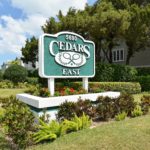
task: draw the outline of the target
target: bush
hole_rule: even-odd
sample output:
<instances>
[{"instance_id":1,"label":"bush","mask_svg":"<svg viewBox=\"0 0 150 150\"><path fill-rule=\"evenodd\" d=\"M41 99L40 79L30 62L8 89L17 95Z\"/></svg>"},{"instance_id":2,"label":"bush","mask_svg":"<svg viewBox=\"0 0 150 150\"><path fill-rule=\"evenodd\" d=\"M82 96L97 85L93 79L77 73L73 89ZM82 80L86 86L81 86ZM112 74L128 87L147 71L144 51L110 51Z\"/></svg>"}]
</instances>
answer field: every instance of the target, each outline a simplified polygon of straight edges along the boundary
<instances>
[{"instance_id":1,"label":"bush","mask_svg":"<svg viewBox=\"0 0 150 150\"><path fill-rule=\"evenodd\" d=\"M41 88L39 91L39 96L44 97L50 97L50 93L48 89L49 88Z\"/></svg>"},{"instance_id":2,"label":"bush","mask_svg":"<svg viewBox=\"0 0 150 150\"><path fill-rule=\"evenodd\" d=\"M37 143L38 143L42 141L51 140L49 141L54 140L61 135L61 127L59 123L55 121L50 121L52 122L48 123L43 122L40 118L39 120L38 130L35 134L34 132L33 138L36 144Z\"/></svg>"},{"instance_id":3,"label":"bush","mask_svg":"<svg viewBox=\"0 0 150 150\"><path fill-rule=\"evenodd\" d=\"M140 104L142 111L144 115L148 113L149 112L150 104L150 96L148 95L143 95L143 97L141 99L141 103Z\"/></svg>"},{"instance_id":4,"label":"bush","mask_svg":"<svg viewBox=\"0 0 150 150\"><path fill-rule=\"evenodd\" d=\"M150 67L145 67L143 68L136 68L138 72L138 76L145 76L150 75Z\"/></svg>"},{"instance_id":5,"label":"bush","mask_svg":"<svg viewBox=\"0 0 150 150\"><path fill-rule=\"evenodd\" d=\"M137 75L137 71L134 67L130 66L122 65L112 65L113 69L114 67L113 81L118 81L125 82L134 81Z\"/></svg>"},{"instance_id":6,"label":"bush","mask_svg":"<svg viewBox=\"0 0 150 150\"><path fill-rule=\"evenodd\" d=\"M91 80L96 81L102 81L100 82L105 81L113 81L114 68L113 68L111 64L105 64L99 63L97 64L96 65L96 74L94 78L94 79Z\"/></svg>"},{"instance_id":7,"label":"bush","mask_svg":"<svg viewBox=\"0 0 150 150\"><path fill-rule=\"evenodd\" d=\"M96 66L96 74L94 78L93 77L92 81L101 81L99 82L106 81L104 82L110 81L108 82L113 81L121 81L125 82L130 81L134 81L136 77L137 73L137 72L136 68L135 68L131 66L122 65L114 64L109 64L97 63Z\"/></svg>"},{"instance_id":8,"label":"bush","mask_svg":"<svg viewBox=\"0 0 150 150\"><path fill-rule=\"evenodd\" d=\"M38 131L34 134L34 140L37 144L38 143L42 141L52 141L59 137L60 136L68 133L73 132L84 129L88 128L91 124L91 121L88 116L87 116L83 113L84 114L80 117L75 116L71 119L73 120L66 120L66 119L62 122L58 123L60 122L54 121L54 120L49 123L45 123L45 122L39 119Z\"/></svg>"},{"instance_id":9,"label":"bush","mask_svg":"<svg viewBox=\"0 0 150 150\"><path fill-rule=\"evenodd\" d=\"M143 91L150 91L150 75L146 76L138 76L136 79L136 81L140 83L142 90Z\"/></svg>"},{"instance_id":10,"label":"bush","mask_svg":"<svg viewBox=\"0 0 150 150\"><path fill-rule=\"evenodd\" d=\"M69 102L67 101L61 104L58 110L57 117L58 120L62 120L66 119L70 120L75 116L73 115L78 115L76 116L81 117L83 114L83 112L91 118L94 118L95 116L95 110L90 100L85 100L79 99L76 103L72 102Z\"/></svg>"},{"instance_id":11,"label":"bush","mask_svg":"<svg viewBox=\"0 0 150 150\"><path fill-rule=\"evenodd\" d=\"M116 100L109 97L99 97L98 96L97 101L96 111L98 119L106 121L112 118L114 118L115 114L115 108L114 101Z\"/></svg>"},{"instance_id":12,"label":"bush","mask_svg":"<svg viewBox=\"0 0 150 150\"><path fill-rule=\"evenodd\" d=\"M133 117L137 117L143 115L143 113L141 107L142 106L137 105L135 109L131 112L131 116Z\"/></svg>"},{"instance_id":13,"label":"bush","mask_svg":"<svg viewBox=\"0 0 150 150\"><path fill-rule=\"evenodd\" d=\"M26 80L27 76L27 70L23 67L19 65L11 65L10 67L5 70L4 75L4 79L7 79L15 83L20 82L24 82Z\"/></svg>"},{"instance_id":14,"label":"bush","mask_svg":"<svg viewBox=\"0 0 150 150\"><path fill-rule=\"evenodd\" d=\"M38 78L36 77L27 77L27 82L30 84L34 85L38 84Z\"/></svg>"},{"instance_id":15,"label":"bush","mask_svg":"<svg viewBox=\"0 0 150 150\"><path fill-rule=\"evenodd\" d=\"M77 105L76 107L76 103L72 102L65 101L67 102L62 103L59 108L58 110L57 117L58 120L66 120L64 119L70 120L74 117L76 110L75 112Z\"/></svg>"},{"instance_id":16,"label":"bush","mask_svg":"<svg viewBox=\"0 0 150 150\"><path fill-rule=\"evenodd\" d=\"M90 82L89 84L90 90L88 91L95 92L95 90L104 91L114 91L125 92L130 94L134 94L142 92L141 91L141 87L139 83L125 82Z\"/></svg>"},{"instance_id":17,"label":"bush","mask_svg":"<svg viewBox=\"0 0 150 150\"><path fill-rule=\"evenodd\" d=\"M23 149L27 147L27 145L31 144L32 138L31 139L32 132L34 129L34 117L32 113L27 105L19 101L15 98L13 97L12 97L5 99L1 99L2 106L5 110L4 116L1 123L3 124L3 126L7 128L6 134L18 148L15 149Z\"/></svg>"},{"instance_id":18,"label":"bush","mask_svg":"<svg viewBox=\"0 0 150 150\"><path fill-rule=\"evenodd\" d=\"M25 93L27 93L37 96L41 95L39 93L39 89L40 89L39 85L29 85L27 90L25 90Z\"/></svg>"},{"instance_id":19,"label":"bush","mask_svg":"<svg viewBox=\"0 0 150 150\"><path fill-rule=\"evenodd\" d=\"M122 112L126 112L128 116L131 116L131 112L133 111L136 106L136 102L134 100L133 96L129 94L125 93L122 94L117 98L116 99L114 102L115 108L115 114L121 113Z\"/></svg>"},{"instance_id":20,"label":"bush","mask_svg":"<svg viewBox=\"0 0 150 150\"><path fill-rule=\"evenodd\" d=\"M3 79L3 74L1 70L0 71L0 81L4 80Z\"/></svg>"},{"instance_id":21,"label":"bush","mask_svg":"<svg viewBox=\"0 0 150 150\"><path fill-rule=\"evenodd\" d=\"M8 80L4 80L0 82L0 88L6 89L7 88L14 88L15 87L14 83Z\"/></svg>"},{"instance_id":22,"label":"bush","mask_svg":"<svg viewBox=\"0 0 150 150\"><path fill-rule=\"evenodd\" d=\"M116 115L115 116L115 120L118 121L124 120L127 116L127 113L125 112L121 112L123 113L120 113Z\"/></svg>"},{"instance_id":23,"label":"bush","mask_svg":"<svg viewBox=\"0 0 150 150\"><path fill-rule=\"evenodd\" d=\"M125 94L121 94L118 98L102 97L98 97L97 100L96 109L97 117L98 119L107 121L108 120L115 117L115 115L117 115L123 112L126 112L128 116L131 116L131 113L134 109L136 105L136 102L135 104L134 99L132 95Z\"/></svg>"}]
</instances>

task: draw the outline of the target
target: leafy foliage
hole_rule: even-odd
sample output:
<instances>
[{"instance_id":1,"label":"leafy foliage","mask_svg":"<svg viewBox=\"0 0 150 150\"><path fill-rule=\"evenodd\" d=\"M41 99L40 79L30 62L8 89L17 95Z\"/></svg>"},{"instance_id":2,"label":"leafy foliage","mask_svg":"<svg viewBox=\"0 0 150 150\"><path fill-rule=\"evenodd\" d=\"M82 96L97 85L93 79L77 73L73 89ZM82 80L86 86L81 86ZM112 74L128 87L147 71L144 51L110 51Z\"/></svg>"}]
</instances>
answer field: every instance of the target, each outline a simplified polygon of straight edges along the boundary
<instances>
[{"instance_id":1,"label":"leafy foliage","mask_svg":"<svg viewBox=\"0 0 150 150\"><path fill-rule=\"evenodd\" d=\"M131 112L133 111L136 106L136 102L134 100L133 96L129 94L125 93L121 94L114 102L115 108L115 113L118 114L116 113L126 112L128 116L131 116Z\"/></svg>"},{"instance_id":2,"label":"leafy foliage","mask_svg":"<svg viewBox=\"0 0 150 150\"><path fill-rule=\"evenodd\" d=\"M104 120L106 121L114 117L115 115L115 110L114 101L116 100L109 97L98 97L97 100L96 112L98 117L100 120Z\"/></svg>"},{"instance_id":3,"label":"leafy foliage","mask_svg":"<svg viewBox=\"0 0 150 150\"><path fill-rule=\"evenodd\" d=\"M91 100L85 100L79 99L76 103L73 102L69 102L67 101L61 104L58 110L57 118L58 120L62 120L66 119L70 120L75 116L73 115L78 115L76 116L81 117L83 115L83 111L86 115L90 116L90 118L94 118L95 114L95 108L93 107L91 102L89 101Z\"/></svg>"},{"instance_id":4,"label":"leafy foliage","mask_svg":"<svg viewBox=\"0 0 150 150\"><path fill-rule=\"evenodd\" d=\"M135 109L131 112L131 116L133 117L137 117L143 115L143 113L141 107L142 106L137 105Z\"/></svg>"},{"instance_id":5,"label":"leafy foliage","mask_svg":"<svg viewBox=\"0 0 150 150\"><path fill-rule=\"evenodd\" d=\"M96 108L97 118L101 120L106 120L106 121L110 119L115 117L117 115L123 112L124 112L129 116L131 116L131 112L133 111L136 106L136 102L135 104L134 99L132 95L127 94L123 93L125 94L121 94L118 98L102 97L98 97L97 100Z\"/></svg>"},{"instance_id":6,"label":"leafy foliage","mask_svg":"<svg viewBox=\"0 0 150 150\"><path fill-rule=\"evenodd\" d=\"M140 104L143 114L147 114L149 112L150 104L150 96L148 95L144 95L141 99L141 103Z\"/></svg>"},{"instance_id":7,"label":"leafy foliage","mask_svg":"<svg viewBox=\"0 0 150 150\"><path fill-rule=\"evenodd\" d=\"M38 59L37 60L38 56L37 58L38 50L38 41L34 36L29 40L28 38L26 41L25 47L22 47L21 52L22 50L22 56L24 56L20 59L24 60L22 61L26 63L31 62L33 67L35 67L35 64Z\"/></svg>"},{"instance_id":8,"label":"leafy foliage","mask_svg":"<svg viewBox=\"0 0 150 150\"><path fill-rule=\"evenodd\" d=\"M77 117L76 115L71 119L73 120L68 120L66 119L62 122L60 123L53 120L49 123L46 123L40 119L39 120L38 130L34 135L34 139L36 143L38 143L42 141L52 141L61 136L62 135L72 132L73 132L84 129L88 128L91 124L91 121L88 116L87 116L83 113L84 114L80 117Z\"/></svg>"},{"instance_id":9,"label":"leafy foliage","mask_svg":"<svg viewBox=\"0 0 150 150\"><path fill-rule=\"evenodd\" d=\"M119 81L123 82L130 81L134 81L136 78L137 72L136 68L135 68L131 66L122 65L112 64L97 63L96 66L96 74L94 78L91 80L96 81L102 81L100 82L105 81L105 82L110 81Z\"/></svg>"},{"instance_id":10,"label":"leafy foliage","mask_svg":"<svg viewBox=\"0 0 150 150\"><path fill-rule=\"evenodd\" d=\"M118 121L124 120L127 116L127 113L125 112L121 112L123 113L120 113L116 115L115 116L115 120Z\"/></svg>"},{"instance_id":11,"label":"leafy foliage","mask_svg":"<svg viewBox=\"0 0 150 150\"><path fill-rule=\"evenodd\" d=\"M140 83L142 90L143 91L150 91L150 75L146 75L148 76L138 76L136 79L136 81Z\"/></svg>"},{"instance_id":12,"label":"leafy foliage","mask_svg":"<svg viewBox=\"0 0 150 150\"><path fill-rule=\"evenodd\" d=\"M45 140L54 140L61 135L61 127L59 123L55 121L54 120L49 123L46 123L40 119L39 120L38 131L35 133L34 133L33 137L35 138L33 138L36 143L38 143Z\"/></svg>"},{"instance_id":13,"label":"leafy foliage","mask_svg":"<svg viewBox=\"0 0 150 150\"><path fill-rule=\"evenodd\" d=\"M24 82L26 80L27 76L27 70L23 67L19 65L12 65L6 69L4 73L4 79L7 79L15 83L20 82Z\"/></svg>"},{"instance_id":14,"label":"leafy foliage","mask_svg":"<svg viewBox=\"0 0 150 150\"><path fill-rule=\"evenodd\" d=\"M23 103L19 101L15 98L13 97L12 97L5 99L1 99L0 102L2 103L2 107L3 107L5 111L4 110L4 115L1 123L2 123L3 127L4 125L6 129L7 127L6 134L11 140L12 138L13 143L17 145L18 147L18 149L25 149L27 146L28 145L32 143L32 132L33 132L35 128L34 127L34 117L32 113L26 104Z\"/></svg>"},{"instance_id":15,"label":"leafy foliage","mask_svg":"<svg viewBox=\"0 0 150 150\"><path fill-rule=\"evenodd\" d=\"M96 88L98 90L100 89L102 91L114 91L125 92L130 94L134 94L142 92L141 91L141 87L139 83L133 82L134 83L130 82L90 82L89 85L91 92L95 92Z\"/></svg>"}]
</instances>

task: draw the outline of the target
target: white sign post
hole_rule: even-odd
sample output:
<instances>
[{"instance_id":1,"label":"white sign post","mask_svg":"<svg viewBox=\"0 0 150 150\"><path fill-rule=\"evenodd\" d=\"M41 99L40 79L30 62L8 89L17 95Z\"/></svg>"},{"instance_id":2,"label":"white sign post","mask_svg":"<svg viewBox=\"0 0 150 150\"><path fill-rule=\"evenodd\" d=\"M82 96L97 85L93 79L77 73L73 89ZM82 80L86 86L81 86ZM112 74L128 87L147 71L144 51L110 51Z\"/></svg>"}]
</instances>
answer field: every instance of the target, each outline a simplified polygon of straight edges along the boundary
<instances>
[{"instance_id":1,"label":"white sign post","mask_svg":"<svg viewBox=\"0 0 150 150\"><path fill-rule=\"evenodd\" d=\"M89 78L86 77L82 78L83 85L83 89L85 89L88 93L88 79Z\"/></svg>"},{"instance_id":2,"label":"white sign post","mask_svg":"<svg viewBox=\"0 0 150 150\"><path fill-rule=\"evenodd\" d=\"M54 96L55 90L55 79L53 78L48 78L48 88L50 92L51 96Z\"/></svg>"}]
</instances>

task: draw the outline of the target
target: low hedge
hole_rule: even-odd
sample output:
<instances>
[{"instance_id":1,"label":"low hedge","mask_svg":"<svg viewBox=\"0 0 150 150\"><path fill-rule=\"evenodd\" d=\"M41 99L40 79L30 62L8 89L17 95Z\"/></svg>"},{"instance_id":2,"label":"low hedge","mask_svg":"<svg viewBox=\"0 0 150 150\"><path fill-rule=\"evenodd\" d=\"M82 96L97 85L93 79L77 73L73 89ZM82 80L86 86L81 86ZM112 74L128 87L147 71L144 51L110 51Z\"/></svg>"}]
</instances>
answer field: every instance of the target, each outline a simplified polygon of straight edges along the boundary
<instances>
[{"instance_id":1,"label":"low hedge","mask_svg":"<svg viewBox=\"0 0 150 150\"><path fill-rule=\"evenodd\" d=\"M96 87L101 90L108 91L115 91L126 92L132 94L140 93L141 91L141 87L139 83L131 82L92 82L89 84L90 88L96 88Z\"/></svg>"},{"instance_id":2,"label":"low hedge","mask_svg":"<svg viewBox=\"0 0 150 150\"><path fill-rule=\"evenodd\" d=\"M89 92L96 92L111 91L115 91L124 92L132 94L140 93L141 91L141 87L139 83L133 82L89 82ZM74 82L74 84L72 84L73 89L74 88L78 88L82 86L82 82Z\"/></svg>"},{"instance_id":3,"label":"low hedge","mask_svg":"<svg viewBox=\"0 0 150 150\"><path fill-rule=\"evenodd\" d=\"M140 83L142 90L143 91L150 91L150 75L148 76L138 76L136 79L136 81Z\"/></svg>"}]
</instances>

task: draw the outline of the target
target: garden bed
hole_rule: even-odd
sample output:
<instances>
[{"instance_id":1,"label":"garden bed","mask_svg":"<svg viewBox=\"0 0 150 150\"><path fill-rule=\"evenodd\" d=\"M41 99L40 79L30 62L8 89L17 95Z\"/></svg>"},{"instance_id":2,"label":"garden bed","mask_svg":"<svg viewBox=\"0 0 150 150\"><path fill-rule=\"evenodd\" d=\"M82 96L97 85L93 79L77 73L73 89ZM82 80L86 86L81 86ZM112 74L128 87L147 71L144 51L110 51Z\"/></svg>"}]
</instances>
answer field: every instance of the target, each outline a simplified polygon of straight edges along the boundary
<instances>
[{"instance_id":1,"label":"garden bed","mask_svg":"<svg viewBox=\"0 0 150 150\"><path fill-rule=\"evenodd\" d=\"M30 106L32 110L37 116L41 116L43 114L43 110L46 109L46 113L50 115L51 117L51 119L55 119L56 117L55 113L56 114L59 107L62 103L66 101L77 102L79 98L84 99L82 100L88 99L94 102L99 96L103 96L103 97L107 96L113 98L119 97L120 96L120 92L104 92L100 93L84 94L76 95L60 96L56 97L52 97L44 98L36 96L35 96L28 94L18 94L16 95L17 99L18 99L23 102Z\"/></svg>"}]
</instances>

